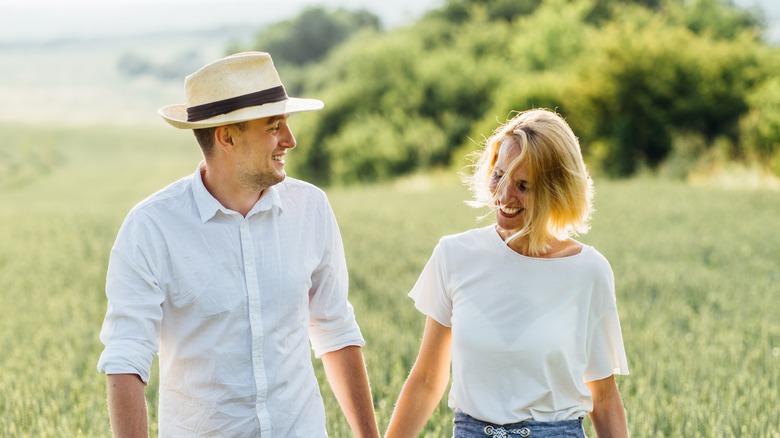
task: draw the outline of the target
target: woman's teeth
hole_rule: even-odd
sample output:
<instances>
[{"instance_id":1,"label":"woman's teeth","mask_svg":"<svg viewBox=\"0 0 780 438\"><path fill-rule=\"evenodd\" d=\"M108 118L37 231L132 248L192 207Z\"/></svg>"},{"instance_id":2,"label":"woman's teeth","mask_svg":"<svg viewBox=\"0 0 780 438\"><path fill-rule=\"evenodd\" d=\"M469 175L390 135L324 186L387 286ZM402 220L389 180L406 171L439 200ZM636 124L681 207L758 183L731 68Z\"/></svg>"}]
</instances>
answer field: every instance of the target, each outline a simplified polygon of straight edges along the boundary
<instances>
[{"instance_id":1,"label":"woman's teeth","mask_svg":"<svg viewBox=\"0 0 780 438\"><path fill-rule=\"evenodd\" d=\"M503 206L499 206L500 210L505 214L510 215L514 215L518 213L524 209L522 208L511 208Z\"/></svg>"}]
</instances>

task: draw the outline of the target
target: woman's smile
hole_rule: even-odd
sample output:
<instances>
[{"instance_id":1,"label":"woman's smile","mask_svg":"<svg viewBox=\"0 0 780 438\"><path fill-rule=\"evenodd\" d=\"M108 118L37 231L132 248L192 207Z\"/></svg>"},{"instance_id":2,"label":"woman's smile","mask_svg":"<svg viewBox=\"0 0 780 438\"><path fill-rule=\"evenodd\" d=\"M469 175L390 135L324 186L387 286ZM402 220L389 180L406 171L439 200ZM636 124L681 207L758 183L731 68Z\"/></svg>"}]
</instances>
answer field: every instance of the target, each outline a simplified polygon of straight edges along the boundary
<instances>
[{"instance_id":1,"label":"woman's smile","mask_svg":"<svg viewBox=\"0 0 780 438\"><path fill-rule=\"evenodd\" d=\"M513 218L517 216L524 211L524 208L512 208L505 206L503 206L499 205L498 212L504 217L509 218Z\"/></svg>"}]
</instances>

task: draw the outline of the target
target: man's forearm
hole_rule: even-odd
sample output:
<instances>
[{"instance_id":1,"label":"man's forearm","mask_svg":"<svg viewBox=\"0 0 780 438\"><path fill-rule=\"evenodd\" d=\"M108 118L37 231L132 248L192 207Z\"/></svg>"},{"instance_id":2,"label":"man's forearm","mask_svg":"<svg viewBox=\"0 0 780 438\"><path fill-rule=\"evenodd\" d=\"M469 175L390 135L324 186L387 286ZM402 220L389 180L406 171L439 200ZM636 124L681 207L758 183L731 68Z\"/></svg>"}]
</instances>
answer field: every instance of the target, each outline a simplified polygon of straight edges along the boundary
<instances>
[{"instance_id":1,"label":"man's forearm","mask_svg":"<svg viewBox=\"0 0 780 438\"><path fill-rule=\"evenodd\" d=\"M107 393L109 414L112 430L115 437L120 438L129 438L148 437L148 424L146 404L144 392L146 386L137 374L115 374L107 376Z\"/></svg>"},{"instance_id":2,"label":"man's forearm","mask_svg":"<svg viewBox=\"0 0 780 438\"><path fill-rule=\"evenodd\" d=\"M378 428L376 422L370 387L362 353L361 347L351 346L323 355L322 360L329 383L350 425L355 436L361 438L370 438L379 437Z\"/></svg>"}]
</instances>

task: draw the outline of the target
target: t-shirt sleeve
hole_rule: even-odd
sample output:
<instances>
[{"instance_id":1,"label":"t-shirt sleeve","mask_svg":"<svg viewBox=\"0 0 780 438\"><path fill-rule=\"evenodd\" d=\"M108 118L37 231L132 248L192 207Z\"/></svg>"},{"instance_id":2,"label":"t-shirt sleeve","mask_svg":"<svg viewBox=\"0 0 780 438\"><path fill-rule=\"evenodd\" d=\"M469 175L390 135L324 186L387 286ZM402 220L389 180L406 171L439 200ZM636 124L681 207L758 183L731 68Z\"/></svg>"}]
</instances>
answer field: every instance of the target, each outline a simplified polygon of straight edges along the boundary
<instances>
[{"instance_id":1,"label":"t-shirt sleeve","mask_svg":"<svg viewBox=\"0 0 780 438\"><path fill-rule=\"evenodd\" d=\"M588 351L588 363L584 378L585 382L602 379L614 374L627 375L629 372L617 310L613 308L610 312L602 316L598 322L591 330Z\"/></svg>"},{"instance_id":2,"label":"t-shirt sleeve","mask_svg":"<svg viewBox=\"0 0 780 438\"><path fill-rule=\"evenodd\" d=\"M434 248L432 255L423 269L409 295L415 302L416 308L425 315L431 317L439 323L447 327L451 327L452 309L452 297L446 281L447 275L444 257L444 251L441 240L438 245Z\"/></svg>"},{"instance_id":3,"label":"t-shirt sleeve","mask_svg":"<svg viewBox=\"0 0 780 438\"><path fill-rule=\"evenodd\" d=\"M611 269L608 268L604 275L605 279L601 285L596 287L601 289L597 295L601 297L601 301L596 307L601 310L588 331L587 350L588 361L584 377L585 382L606 378L614 374L627 375L629 371L616 302L614 283L614 279Z\"/></svg>"}]
</instances>

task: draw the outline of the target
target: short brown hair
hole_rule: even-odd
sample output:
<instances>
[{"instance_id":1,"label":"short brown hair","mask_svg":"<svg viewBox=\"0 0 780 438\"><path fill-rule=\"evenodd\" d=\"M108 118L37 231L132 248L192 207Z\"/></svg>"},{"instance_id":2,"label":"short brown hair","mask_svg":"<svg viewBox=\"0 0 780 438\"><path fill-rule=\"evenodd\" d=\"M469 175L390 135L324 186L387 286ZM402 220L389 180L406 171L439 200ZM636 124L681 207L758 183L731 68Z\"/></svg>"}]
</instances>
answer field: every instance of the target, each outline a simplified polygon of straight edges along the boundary
<instances>
[{"instance_id":1,"label":"short brown hair","mask_svg":"<svg viewBox=\"0 0 780 438\"><path fill-rule=\"evenodd\" d=\"M209 156L213 149L215 132L217 127L210 127L208 128L194 129L193 132L198 143L205 157ZM244 131L246 128L247 122L239 122L234 124L240 131Z\"/></svg>"}]
</instances>

